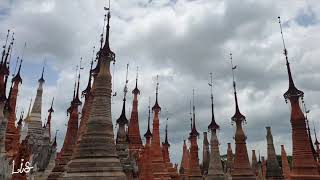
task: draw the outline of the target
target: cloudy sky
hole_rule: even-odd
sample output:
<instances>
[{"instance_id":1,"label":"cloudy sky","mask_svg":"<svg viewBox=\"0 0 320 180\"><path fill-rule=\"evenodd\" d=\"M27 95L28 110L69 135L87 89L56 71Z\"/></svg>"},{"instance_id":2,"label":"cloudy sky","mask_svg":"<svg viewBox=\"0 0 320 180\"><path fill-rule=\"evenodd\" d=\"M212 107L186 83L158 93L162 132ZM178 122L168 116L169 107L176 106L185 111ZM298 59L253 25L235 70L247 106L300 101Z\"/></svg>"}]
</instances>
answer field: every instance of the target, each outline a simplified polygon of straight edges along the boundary
<instances>
[{"instance_id":1,"label":"cloudy sky","mask_svg":"<svg viewBox=\"0 0 320 180\"><path fill-rule=\"evenodd\" d=\"M310 111L309 118L320 130L320 123L316 121L320 114L319 106L320 88L318 83L320 64L317 58L320 54L320 49L316 44L320 39L320 4L315 0L267 0L263 1L203 0L119 0L112 2L111 35L111 46L116 55L116 66L111 68L114 72L114 90L118 94L113 100L113 122L120 114L121 102L125 77L126 64L129 63L129 91L133 90L137 66L139 66L139 86L141 93L139 104L139 111L141 134L145 134L148 100L149 95L153 104L155 97L155 76L159 74L159 103L162 108L161 119L161 132L164 137L165 118L169 117L169 138L171 145L171 157L174 163L180 163L183 139L187 138L190 130L189 103L192 96L192 89L195 88L196 117L198 132L206 131L211 118L210 109L210 89L208 85L210 71L214 76L214 95L216 119L222 128L219 134L221 154L226 154L226 144L230 142L234 143L233 139L235 127L231 125L230 117L234 114L234 104L229 54L233 53L234 62L238 67L236 73L240 109L247 118L247 123L244 127L248 137L247 144L249 156L252 149L260 151L262 155L266 155L266 126L271 126L277 152L280 153L280 145L284 143L288 154L291 154L290 106L284 102L283 94L288 88L287 76L280 32L277 17L282 16L285 38L294 77L297 87L305 92L305 100ZM51 99L55 96L53 124L53 132L59 128L58 145L62 145L66 129L67 116L66 110L71 100L75 75L75 67L83 56L82 69L81 90L87 85L89 65L92 55L93 46L99 47L99 37L102 31L105 0L88 1L84 0L71 1L59 0L0 0L0 42L4 43L7 29L13 29L16 35L16 41L13 53L11 72L13 72L17 56L24 54L22 72L23 83L18 99L18 111L27 110L30 98L34 98L44 59L46 65L43 110L43 121L47 115ZM133 95L129 93L127 108L128 117ZM198 144L202 147L202 132ZM24 42L28 45L23 53Z\"/></svg>"}]
</instances>

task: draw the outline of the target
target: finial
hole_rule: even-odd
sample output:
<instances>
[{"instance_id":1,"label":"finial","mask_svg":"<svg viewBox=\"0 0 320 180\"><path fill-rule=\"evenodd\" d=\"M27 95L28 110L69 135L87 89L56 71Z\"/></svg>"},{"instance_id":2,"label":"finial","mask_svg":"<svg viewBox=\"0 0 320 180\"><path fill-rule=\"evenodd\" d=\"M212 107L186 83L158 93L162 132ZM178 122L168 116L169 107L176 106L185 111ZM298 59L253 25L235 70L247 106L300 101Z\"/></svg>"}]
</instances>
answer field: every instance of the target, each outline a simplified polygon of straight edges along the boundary
<instances>
[{"instance_id":1,"label":"finial","mask_svg":"<svg viewBox=\"0 0 320 180\"><path fill-rule=\"evenodd\" d=\"M158 80L159 76L157 74L156 79L156 100L155 104L152 108L152 110L161 110L161 108L158 103L158 98L159 84L159 78Z\"/></svg>"},{"instance_id":2,"label":"finial","mask_svg":"<svg viewBox=\"0 0 320 180\"><path fill-rule=\"evenodd\" d=\"M211 92L211 109L212 117L211 122L208 127L208 129L215 130L220 128L218 124L215 122L214 111L213 95L213 82L212 71L210 74L210 83L207 84L210 86Z\"/></svg>"},{"instance_id":3,"label":"finial","mask_svg":"<svg viewBox=\"0 0 320 180\"><path fill-rule=\"evenodd\" d=\"M2 65L3 63L4 58L5 54L5 51L7 44L10 32L10 29L8 29L8 30L5 43L3 46L2 58L1 63Z\"/></svg>"},{"instance_id":4,"label":"finial","mask_svg":"<svg viewBox=\"0 0 320 180\"><path fill-rule=\"evenodd\" d=\"M237 67L237 65L234 66L233 64L233 60L232 53L230 53L230 60L232 73L233 83L234 94L235 104L235 113L233 117L232 118L231 117L232 121L237 122L245 122L245 116L240 113L242 112L240 112L238 103L236 87L235 77L235 73L234 71Z\"/></svg>"},{"instance_id":5,"label":"finial","mask_svg":"<svg viewBox=\"0 0 320 180\"><path fill-rule=\"evenodd\" d=\"M284 52L283 52L285 56L287 70L289 82L289 87L287 91L285 92L284 97L287 104L287 99L288 99L293 96L299 97L303 98L304 94L304 93L296 88L294 83L291 71L290 64L288 58L288 52L286 48L285 43L282 27L280 16L278 18L279 22L281 35L282 39Z\"/></svg>"},{"instance_id":6,"label":"finial","mask_svg":"<svg viewBox=\"0 0 320 180\"><path fill-rule=\"evenodd\" d=\"M41 76L41 78L37 81L42 84L43 83L45 82L44 77L45 64L45 60L43 66Z\"/></svg>"},{"instance_id":7,"label":"finial","mask_svg":"<svg viewBox=\"0 0 320 180\"><path fill-rule=\"evenodd\" d=\"M283 44L285 59L286 57L286 61L288 64L288 55L287 57L288 53L285 45L285 42L283 34L282 25L280 16L278 16L279 23L281 34Z\"/></svg>"},{"instance_id":8,"label":"finial","mask_svg":"<svg viewBox=\"0 0 320 180\"><path fill-rule=\"evenodd\" d=\"M53 108L54 98L53 96L50 109L47 111L50 113L54 112Z\"/></svg>"},{"instance_id":9,"label":"finial","mask_svg":"<svg viewBox=\"0 0 320 180\"><path fill-rule=\"evenodd\" d=\"M150 96L149 98L148 113L148 123L147 132L143 135L147 138L148 138L152 136L152 134L150 130L150 121L151 117L150 113L151 113L150 105L151 101L150 103Z\"/></svg>"},{"instance_id":10,"label":"finial","mask_svg":"<svg viewBox=\"0 0 320 180\"><path fill-rule=\"evenodd\" d=\"M12 78L12 82L15 82L22 83L22 79L20 75L21 68L23 60L21 57L20 62L20 64L18 70L18 71L14 77ZM19 56L17 59L17 63L15 64L18 64Z\"/></svg>"},{"instance_id":11,"label":"finial","mask_svg":"<svg viewBox=\"0 0 320 180\"><path fill-rule=\"evenodd\" d=\"M138 79L138 67L137 65L136 79L136 83L135 88L132 92L132 93L138 95L136 94L140 94L140 90L139 90L137 85Z\"/></svg>"},{"instance_id":12,"label":"finial","mask_svg":"<svg viewBox=\"0 0 320 180\"><path fill-rule=\"evenodd\" d=\"M8 67L9 70L10 60L11 62L11 57L13 49L14 41L15 40L14 35L15 34L13 31L12 36L11 43L10 44L11 48L8 49L9 58L7 63Z\"/></svg>"},{"instance_id":13,"label":"finial","mask_svg":"<svg viewBox=\"0 0 320 180\"><path fill-rule=\"evenodd\" d=\"M126 101L126 95L128 91L127 85L128 83L128 72L129 64L127 64L126 69L127 67L126 72L126 78L124 90L124 96L123 101Z\"/></svg>"},{"instance_id":14,"label":"finial","mask_svg":"<svg viewBox=\"0 0 320 180\"><path fill-rule=\"evenodd\" d=\"M168 118L167 116L166 122L165 135L165 140L164 144L166 144L166 145L170 146L170 145L168 141Z\"/></svg>"},{"instance_id":15,"label":"finial","mask_svg":"<svg viewBox=\"0 0 320 180\"><path fill-rule=\"evenodd\" d=\"M191 131L190 136L199 136L199 133L197 131L195 121L195 110L194 95L194 88L193 91L193 114L192 123L192 127Z\"/></svg>"}]
</instances>

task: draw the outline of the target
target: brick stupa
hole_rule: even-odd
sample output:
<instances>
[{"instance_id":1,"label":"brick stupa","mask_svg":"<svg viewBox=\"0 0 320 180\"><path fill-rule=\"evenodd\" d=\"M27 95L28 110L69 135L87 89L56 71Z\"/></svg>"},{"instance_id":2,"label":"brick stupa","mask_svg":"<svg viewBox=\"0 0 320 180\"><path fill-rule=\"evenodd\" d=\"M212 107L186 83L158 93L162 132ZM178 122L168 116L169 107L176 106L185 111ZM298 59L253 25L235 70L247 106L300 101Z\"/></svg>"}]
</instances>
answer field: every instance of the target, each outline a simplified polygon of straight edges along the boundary
<instances>
[{"instance_id":1,"label":"brick stupa","mask_svg":"<svg viewBox=\"0 0 320 180\"><path fill-rule=\"evenodd\" d=\"M152 170L154 180L155 179L159 179L163 180L170 179L170 178L167 167L163 158L160 141L160 133L159 126L160 128L159 119L159 114L161 110L161 108L158 103L158 88L159 84L157 80L156 93L156 100L154 106L152 107L153 115L153 129L152 133L153 133L152 137L151 148ZM158 75L157 78L158 80Z\"/></svg>"},{"instance_id":2,"label":"brick stupa","mask_svg":"<svg viewBox=\"0 0 320 180\"><path fill-rule=\"evenodd\" d=\"M197 139L199 135L199 134L196 128L195 108L194 101L194 90L193 92L193 111L192 126L191 131L189 135L190 146L190 150L189 169L189 180L201 180L202 178L199 162L198 152L199 148L198 149Z\"/></svg>"},{"instance_id":3,"label":"brick stupa","mask_svg":"<svg viewBox=\"0 0 320 180\"><path fill-rule=\"evenodd\" d=\"M292 129L292 161L291 180L307 180L320 179L319 170L313 154L306 127L305 117L301 109L300 104L300 99L304 100L303 99L304 93L296 88L293 79L289 63L287 50L283 41L285 58L289 82L289 86L288 90L284 94L284 98L286 99L286 103L289 99L291 106L291 116L290 120ZM281 30L282 39L283 39L282 26L281 28L280 16L279 18L279 22Z\"/></svg>"},{"instance_id":4,"label":"brick stupa","mask_svg":"<svg viewBox=\"0 0 320 180\"><path fill-rule=\"evenodd\" d=\"M232 71L233 77L234 98L235 100L235 113L231 119L236 124L235 141L235 157L233 166L233 170L231 174L233 180L255 180L256 178L252 170L249 160L246 144L246 140L247 138L243 130L242 125L245 121L246 119L244 115L240 112L238 102L236 88L236 84L234 78L234 69L236 69L236 66L233 66L232 59L232 54L230 54L231 58Z\"/></svg>"},{"instance_id":5,"label":"brick stupa","mask_svg":"<svg viewBox=\"0 0 320 180\"><path fill-rule=\"evenodd\" d=\"M267 133L266 137L267 141L267 160L266 179L269 180L282 180L284 179L282 174L281 169L278 162L277 157L274 146L273 141L273 137L271 131L271 127L266 127Z\"/></svg>"},{"instance_id":6,"label":"brick stupa","mask_svg":"<svg viewBox=\"0 0 320 180\"><path fill-rule=\"evenodd\" d=\"M111 118L111 81L112 77L110 71L110 62L115 60L115 54L111 50L109 44L109 32L110 10L108 14L106 37L105 43L98 53L98 60L96 72L96 76L93 83L94 93L94 97L87 124L87 127L79 142L75 147L72 159L68 164L66 173L64 175L63 179L74 180L74 179L81 180L100 180L104 179L113 180L125 180L126 178L115 147L114 138L113 126Z\"/></svg>"},{"instance_id":7,"label":"brick stupa","mask_svg":"<svg viewBox=\"0 0 320 180\"><path fill-rule=\"evenodd\" d=\"M63 145L61 150L59 154L58 153L59 159L56 160L55 166L52 170L52 171L48 177L48 180L57 180L62 177L63 174L66 170L67 163L71 160L72 154L77 141L78 125L79 113L78 108L79 110L79 107L82 103L79 98L79 88L80 78L80 74L79 72L77 88L75 85L74 89L73 98L71 102L71 104L67 111L69 115L69 119L67 125L67 129Z\"/></svg>"},{"instance_id":8,"label":"brick stupa","mask_svg":"<svg viewBox=\"0 0 320 180\"><path fill-rule=\"evenodd\" d=\"M20 75L22 60L20 60L20 63L18 71L12 80L13 86L12 91L12 95L10 100L10 104L11 112L10 110L9 115L8 122L6 132L6 142L5 147L7 154L8 158L11 159L18 153L19 143L20 134L18 129L15 125L16 117L16 106L19 89L19 85L22 83L22 79Z\"/></svg>"},{"instance_id":9,"label":"brick stupa","mask_svg":"<svg viewBox=\"0 0 320 180\"><path fill-rule=\"evenodd\" d=\"M133 97L133 101L131 115L130 121L128 127L129 149L130 151L130 153L135 157L139 150L143 148L142 143L140 132L139 124L138 107L138 95L140 95L140 91L138 88L138 75L136 78L136 82L134 90L132 91Z\"/></svg>"},{"instance_id":10,"label":"brick stupa","mask_svg":"<svg viewBox=\"0 0 320 180\"><path fill-rule=\"evenodd\" d=\"M213 101L212 84L213 86L212 77L212 72L211 75L211 83L209 83L209 84L211 88L211 122L208 126L208 130L209 129L211 133L210 146L211 151L210 156L209 166L208 169L208 173L205 179L208 180L225 180L226 178L225 174L224 173L221 159L219 147L219 141L217 135L217 130L221 129L220 128L220 126L216 123L214 113L214 105Z\"/></svg>"}]
</instances>

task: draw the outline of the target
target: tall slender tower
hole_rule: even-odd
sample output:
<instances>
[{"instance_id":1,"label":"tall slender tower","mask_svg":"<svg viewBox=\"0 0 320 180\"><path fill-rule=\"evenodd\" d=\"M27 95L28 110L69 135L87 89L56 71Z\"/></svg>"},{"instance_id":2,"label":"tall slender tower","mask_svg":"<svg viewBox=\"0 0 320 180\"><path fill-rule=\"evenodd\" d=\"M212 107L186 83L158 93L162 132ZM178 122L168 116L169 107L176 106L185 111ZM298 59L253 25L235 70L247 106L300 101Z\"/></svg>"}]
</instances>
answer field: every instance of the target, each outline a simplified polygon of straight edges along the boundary
<instances>
[{"instance_id":1,"label":"tall slender tower","mask_svg":"<svg viewBox=\"0 0 320 180\"><path fill-rule=\"evenodd\" d=\"M190 147L190 151L189 174L189 179L192 180L198 180L202 179L202 177L199 162L198 152L199 148L198 149L197 139L199 135L199 134L196 128L195 112L194 95L194 89L193 91L193 111L192 126L191 131L189 135Z\"/></svg>"},{"instance_id":2,"label":"tall slender tower","mask_svg":"<svg viewBox=\"0 0 320 180\"><path fill-rule=\"evenodd\" d=\"M169 151L170 145L168 138L168 117L166 123L165 136L165 140L166 141L162 142L162 150L163 158L169 173L170 177L175 180L176 179L180 178L179 177L177 170L173 165L170 160L170 155Z\"/></svg>"},{"instance_id":3,"label":"tall slender tower","mask_svg":"<svg viewBox=\"0 0 320 180\"><path fill-rule=\"evenodd\" d=\"M93 59L92 58L89 74L89 78L86 89L82 91L82 96L86 97L85 98L85 101L83 106L82 108L80 125L78 130L77 139L77 143L79 142L82 136L85 132L87 128L87 125L90 112L92 106L93 98L93 90L91 86L92 76ZM94 50L93 53L94 55Z\"/></svg>"},{"instance_id":4,"label":"tall slender tower","mask_svg":"<svg viewBox=\"0 0 320 180\"><path fill-rule=\"evenodd\" d=\"M284 179L282 175L281 168L280 170L279 164L277 159L275 150L273 142L273 137L271 133L271 127L266 127L267 133L266 137L267 141L267 155L268 153L267 160L266 179L269 180L282 180Z\"/></svg>"},{"instance_id":5,"label":"tall slender tower","mask_svg":"<svg viewBox=\"0 0 320 180\"><path fill-rule=\"evenodd\" d=\"M250 165L246 144L246 140L247 138L243 130L242 125L246 120L245 116L240 112L238 102L236 88L236 84L234 76L234 70L235 70L237 66L233 66L232 58L232 54L230 52L231 65L232 69L233 81L234 96L235 102L235 113L231 119L232 121L236 123L235 144L235 157L233 166L232 177L233 180L251 180L255 179L255 176Z\"/></svg>"},{"instance_id":6,"label":"tall slender tower","mask_svg":"<svg viewBox=\"0 0 320 180\"><path fill-rule=\"evenodd\" d=\"M211 122L208 126L209 131L210 129L211 135L210 146L211 148L210 159L209 163L210 161L208 172L206 179L207 180L225 180L226 178L223 169L220 154L219 145L219 141L217 137L217 130L221 129L220 128L220 126L216 123L214 113L213 93L212 88L213 84L212 73L210 73L211 83L210 81L209 85L211 89L211 112L212 116L211 118Z\"/></svg>"},{"instance_id":7,"label":"tall slender tower","mask_svg":"<svg viewBox=\"0 0 320 180\"><path fill-rule=\"evenodd\" d=\"M157 75L156 94L156 100L154 106L152 107L153 115L153 129L152 133L153 133L151 146L152 152L152 166L153 178L168 179L170 179L170 177L168 173L168 169L166 167L162 154L160 143L160 136L159 125L160 127L159 120L159 113L161 110L161 108L158 103L158 88L159 84L158 80L158 76Z\"/></svg>"},{"instance_id":8,"label":"tall slender tower","mask_svg":"<svg viewBox=\"0 0 320 180\"><path fill-rule=\"evenodd\" d=\"M51 106L48 111L49 115L48 113L47 124L46 124L48 131L48 133L50 141L51 141L52 138L51 133L51 125L52 113L54 113L53 105L54 101L54 99L53 97L51 104Z\"/></svg>"},{"instance_id":9,"label":"tall slender tower","mask_svg":"<svg viewBox=\"0 0 320 180\"><path fill-rule=\"evenodd\" d=\"M21 66L22 62L22 60L21 58L18 71L14 77L12 79L13 86L12 90L12 94L9 104L10 102L11 111L9 112L9 116L6 133L6 148L7 156L11 159L18 153L19 137L20 139L19 131L16 127L15 125L16 117L16 105L19 88L20 83L22 83L22 79L20 75Z\"/></svg>"},{"instance_id":10,"label":"tall slender tower","mask_svg":"<svg viewBox=\"0 0 320 180\"><path fill-rule=\"evenodd\" d=\"M284 94L284 98L290 101L291 107L291 120L290 120L292 128L292 165L291 178L292 180L299 179L309 180L314 179L320 179L318 168L313 156L311 147L306 128L305 118L303 113L300 107L299 102L300 98L303 99L304 93L296 88L292 76L288 58L288 53L284 41L281 24L280 17L278 17L280 26L281 32L284 48L284 52L286 63L289 81L289 86L288 90Z\"/></svg>"},{"instance_id":11,"label":"tall slender tower","mask_svg":"<svg viewBox=\"0 0 320 180\"><path fill-rule=\"evenodd\" d=\"M153 178L152 168L151 151L151 142L152 134L150 130L150 98L149 96L148 117L148 121L147 130L144 136L146 138L146 142L144 147L138 159L139 173L139 179L142 180L149 180Z\"/></svg>"},{"instance_id":12,"label":"tall slender tower","mask_svg":"<svg viewBox=\"0 0 320 180\"><path fill-rule=\"evenodd\" d=\"M120 116L116 121L117 125L118 123L118 128L116 140L116 149L118 153L119 157L125 173L127 177L127 179L133 179L134 174L135 176L133 164L129 155L129 141L127 132L126 128L128 124L128 119L127 121L125 109L126 103L127 86L128 80L128 70L129 64L127 64L126 80L125 82L124 91L123 104L122 111Z\"/></svg>"},{"instance_id":13,"label":"tall slender tower","mask_svg":"<svg viewBox=\"0 0 320 180\"><path fill-rule=\"evenodd\" d=\"M43 137L44 133L42 125L41 117L42 109L42 103L43 85L45 82L43 75L44 77L44 67L43 67L41 76L39 80L38 79L39 84L37 90L36 96L33 105L28 122L27 121L28 125L27 136L29 136L29 138L28 142L31 147L32 156L32 160L29 161L32 162L32 166L33 165L38 162L37 161L41 148L43 141Z\"/></svg>"},{"instance_id":14,"label":"tall slender tower","mask_svg":"<svg viewBox=\"0 0 320 180\"><path fill-rule=\"evenodd\" d=\"M140 91L138 88L138 72L137 72L135 88L134 89L132 92L133 96L133 100L131 116L128 128L129 147L130 153L135 156L140 149L142 149L142 143L139 126L138 109L138 95L140 95Z\"/></svg>"},{"instance_id":15,"label":"tall slender tower","mask_svg":"<svg viewBox=\"0 0 320 180\"><path fill-rule=\"evenodd\" d=\"M77 86L74 88L74 92L73 99L70 106L67 111L69 114L69 118L67 126L67 130L64 141L63 146L59 154L59 158L56 162L55 166L52 170L51 174L48 176L48 180L57 180L62 177L62 174L66 171L66 167L68 163L71 159L74 148L77 141L78 126L79 114L79 107L82 103L79 98L80 73L79 71Z\"/></svg>"},{"instance_id":16,"label":"tall slender tower","mask_svg":"<svg viewBox=\"0 0 320 180\"><path fill-rule=\"evenodd\" d=\"M284 146L285 145L281 145L281 157L282 167L282 171L283 175L286 180L290 180L291 179L290 176L290 169L288 161L286 152Z\"/></svg>"},{"instance_id":17,"label":"tall slender tower","mask_svg":"<svg viewBox=\"0 0 320 180\"><path fill-rule=\"evenodd\" d=\"M81 180L90 179L94 180L99 179L110 179L125 180L126 178L115 147L114 140L113 126L111 118L111 83L110 62L115 60L115 53L111 51L109 44L110 14L110 8L105 8L109 10L105 44L98 53L99 70L94 73L97 73L93 83L94 93L94 97L88 120L87 127L79 142L76 146L71 160L68 164L66 173L64 175L63 179L69 179L71 180L76 179Z\"/></svg>"}]
</instances>

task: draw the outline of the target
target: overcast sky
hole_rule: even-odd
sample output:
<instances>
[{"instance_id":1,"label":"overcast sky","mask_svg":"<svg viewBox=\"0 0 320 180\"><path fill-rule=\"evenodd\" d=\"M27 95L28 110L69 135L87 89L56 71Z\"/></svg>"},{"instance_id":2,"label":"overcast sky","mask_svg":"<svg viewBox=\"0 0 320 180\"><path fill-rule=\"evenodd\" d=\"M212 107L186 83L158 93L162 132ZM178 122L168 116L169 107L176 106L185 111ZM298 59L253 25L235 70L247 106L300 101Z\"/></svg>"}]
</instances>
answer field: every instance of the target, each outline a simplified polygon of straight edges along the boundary
<instances>
[{"instance_id":1,"label":"overcast sky","mask_svg":"<svg viewBox=\"0 0 320 180\"><path fill-rule=\"evenodd\" d=\"M277 153L280 153L280 145L284 144L288 154L291 154L290 106L284 102L283 93L289 88L278 21L277 16L282 16L284 34L294 79L298 88L304 91L312 127L313 121L319 130L320 124L317 120L320 115L319 104L320 92L319 77L320 63L318 59L320 52L320 48L317 44L320 40L320 4L315 0L271 0L259 1L247 0L241 1L223 0L118 0L111 2L112 15L111 22L111 48L116 54L116 66L111 68L114 72L114 90L118 94L113 100L112 109L113 123L119 117L125 77L126 64L129 63L129 93L134 88L136 71L136 67L139 66L139 80L138 84L141 94L139 101L139 119L141 134L146 132L148 98L150 95L152 106L155 98L155 76L159 74L159 103L162 108L160 128L162 139L164 135L165 119L169 117L169 137L171 158L174 163L180 163L183 139L187 139L190 129L189 103L192 98L192 89L195 88L196 121L198 130L201 134L198 143L201 148L198 156L202 157L202 132L206 131L211 118L210 103L209 73L212 72L214 77L214 95L216 120L221 127L219 134L221 154L225 154L228 141L234 145L235 126L231 125L231 117L234 113L234 104L229 54L233 53L234 64L238 65L236 76L240 109L247 119L247 123L244 127L247 137L247 145L250 157L252 148L260 151L262 155L266 155L266 126L271 126ZM7 29L13 29L16 35L16 41L13 53L11 73L13 72L17 56L22 56L24 42L27 46L24 52L24 60L21 73L23 81L18 99L18 111L27 110L30 98L34 98L44 59L46 59L46 66L42 116L44 121L52 98L55 97L53 123L53 132L59 128L58 143L61 148L66 129L67 117L66 111L71 100L76 66L83 56L81 87L82 91L87 84L89 67L93 46L99 47L99 37L102 31L105 0L88 1L84 0L71 1L59 0L0 0L0 42L4 43ZM127 118L132 105L132 94L128 93Z\"/></svg>"}]
</instances>

